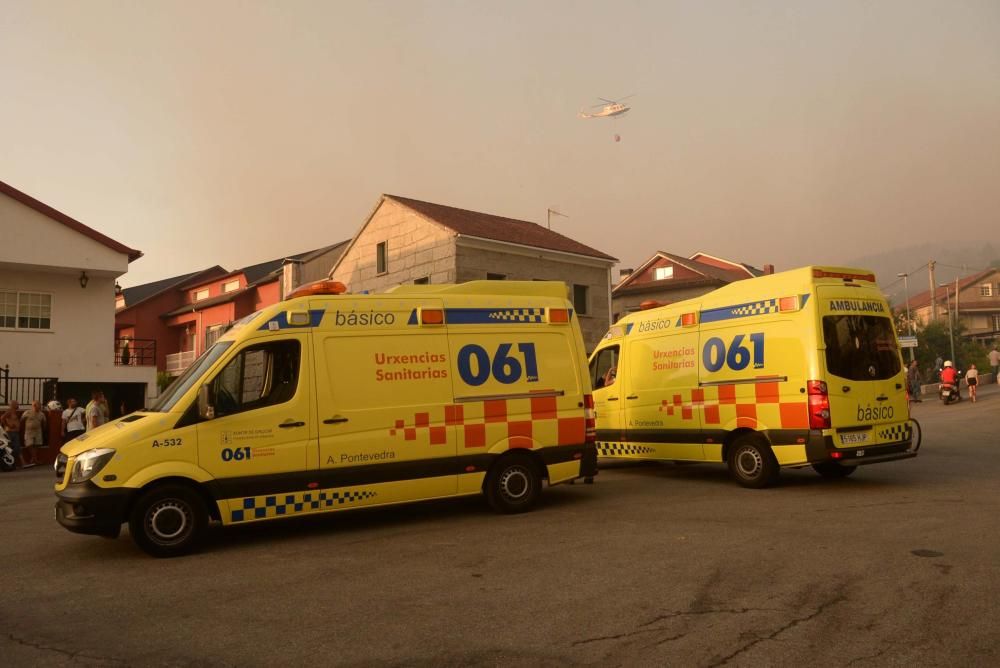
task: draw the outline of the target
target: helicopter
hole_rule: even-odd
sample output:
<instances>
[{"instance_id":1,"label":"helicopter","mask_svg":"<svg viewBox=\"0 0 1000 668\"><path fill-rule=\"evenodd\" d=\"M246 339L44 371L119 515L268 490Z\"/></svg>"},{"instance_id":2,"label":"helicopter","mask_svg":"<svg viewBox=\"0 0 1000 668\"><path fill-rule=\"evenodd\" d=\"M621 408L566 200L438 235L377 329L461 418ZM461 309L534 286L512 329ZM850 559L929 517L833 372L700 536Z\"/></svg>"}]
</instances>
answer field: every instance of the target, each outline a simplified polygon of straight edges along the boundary
<instances>
[{"instance_id":1,"label":"helicopter","mask_svg":"<svg viewBox=\"0 0 1000 668\"><path fill-rule=\"evenodd\" d=\"M593 105L592 108L600 108L598 112L586 113L581 110L578 115L579 118L584 119L603 118L616 117L628 112L632 107L621 102L634 96L634 94L616 100L612 100L599 97L597 99L601 100L601 104Z\"/></svg>"}]
</instances>

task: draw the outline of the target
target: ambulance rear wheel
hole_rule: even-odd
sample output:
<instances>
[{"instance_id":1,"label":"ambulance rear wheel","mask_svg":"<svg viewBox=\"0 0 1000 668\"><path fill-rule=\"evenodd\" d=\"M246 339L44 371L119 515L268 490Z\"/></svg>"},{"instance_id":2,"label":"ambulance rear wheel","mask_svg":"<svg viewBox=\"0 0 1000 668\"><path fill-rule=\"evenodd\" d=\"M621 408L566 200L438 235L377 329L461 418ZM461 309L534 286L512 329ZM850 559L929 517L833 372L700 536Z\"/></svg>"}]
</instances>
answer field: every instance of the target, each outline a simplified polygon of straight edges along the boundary
<instances>
[{"instance_id":1,"label":"ambulance rear wheel","mask_svg":"<svg viewBox=\"0 0 1000 668\"><path fill-rule=\"evenodd\" d=\"M542 484L536 463L527 455L519 454L510 454L499 459L490 470L485 483L485 493L490 506L497 512L510 514L526 512L534 506L540 493Z\"/></svg>"},{"instance_id":2,"label":"ambulance rear wheel","mask_svg":"<svg viewBox=\"0 0 1000 668\"><path fill-rule=\"evenodd\" d=\"M728 464L731 475L743 486L750 488L763 488L776 482L779 475L779 466L769 446L761 437L748 434L737 438L728 451Z\"/></svg>"},{"instance_id":3,"label":"ambulance rear wheel","mask_svg":"<svg viewBox=\"0 0 1000 668\"><path fill-rule=\"evenodd\" d=\"M208 523L208 514L204 501L196 491L187 486L169 484L153 488L143 494L135 504L129 519L129 527L132 538L142 550L155 557L173 557L189 553L197 547L203 536Z\"/></svg>"},{"instance_id":4,"label":"ambulance rear wheel","mask_svg":"<svg viewBox=\"0 0 1000 668\"><path fill-rule=\"evenodd\" d=\"M832 462L820 462L812 465L813 469L820 475L825 478L835 479L838 478L845 478L849 476L856 470L857 466L845 466Z\"/></svg>"}]
</instances>

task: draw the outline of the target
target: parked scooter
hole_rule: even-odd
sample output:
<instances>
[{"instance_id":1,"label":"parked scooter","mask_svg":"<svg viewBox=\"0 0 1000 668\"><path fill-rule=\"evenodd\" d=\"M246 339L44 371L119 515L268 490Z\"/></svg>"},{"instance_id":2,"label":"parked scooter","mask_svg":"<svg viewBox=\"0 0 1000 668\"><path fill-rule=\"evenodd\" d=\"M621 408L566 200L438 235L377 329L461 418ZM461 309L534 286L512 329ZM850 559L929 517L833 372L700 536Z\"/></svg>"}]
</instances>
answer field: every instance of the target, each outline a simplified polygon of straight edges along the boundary
<instances>
[{"instance_id":1,"label":"parked scooter","mask_svg":"<svg viewBox=\"0 0 1000 668\"><path fill-rule=\"evenodd\" d=\"M15 470L16 462L14 452L5 433L0 430L0 471L7 472Z\"/></svg>"}]
</instances>

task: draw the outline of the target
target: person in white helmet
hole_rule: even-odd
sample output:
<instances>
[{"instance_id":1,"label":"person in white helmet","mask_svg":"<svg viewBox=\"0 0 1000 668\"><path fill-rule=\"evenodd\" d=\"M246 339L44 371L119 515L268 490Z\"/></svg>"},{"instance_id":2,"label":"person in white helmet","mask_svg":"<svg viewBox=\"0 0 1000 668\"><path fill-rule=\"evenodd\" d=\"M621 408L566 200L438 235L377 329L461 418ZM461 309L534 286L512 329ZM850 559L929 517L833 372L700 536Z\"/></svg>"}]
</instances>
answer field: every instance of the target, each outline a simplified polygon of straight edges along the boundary
<instances>
[{"instance_id":1,"label":"person in white helmet","mask_svg":"<svg viewBox=\"0 0 1000 668\"><path fill-rule=\"evenodd\" d=\"M957 373L952 362L949 360L944 362L944 365L941 374L941 382L944 384L955 385L957 388Z\"/></svg>"}]
</instances>

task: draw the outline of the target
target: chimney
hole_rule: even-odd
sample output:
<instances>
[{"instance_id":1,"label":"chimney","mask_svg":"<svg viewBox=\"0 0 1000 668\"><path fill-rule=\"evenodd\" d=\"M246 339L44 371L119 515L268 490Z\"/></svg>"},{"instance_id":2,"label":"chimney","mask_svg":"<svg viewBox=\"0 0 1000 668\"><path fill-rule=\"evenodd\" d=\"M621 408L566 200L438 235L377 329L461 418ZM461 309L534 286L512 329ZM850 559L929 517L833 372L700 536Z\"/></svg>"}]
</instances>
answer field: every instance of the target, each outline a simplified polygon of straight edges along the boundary
<instances>
[{"instance_id":1,"label":"chimney","mask_svg":"<svg viewBox=\"0 0 1000 668\"><path fill-rule=\"evenodd\" d=\"M773 264L767 264L763 265L763 271L764 275L769 275L774 274L775 269Z\"/></svg>"},{"instance_id":2,"label":"chimney","mask_svg":"<svg viewBox=\"0 0 1000 668\"><path fill-rule=\"evenodd\" d=\"M283 299L300 285L301 281L301 261L298 260L286 259L283 264L282 269L282 276L280 285L281 289L281 298Z\"/></svg>"},{"instance_id":3,"label":"chimney","mask_svg":"<svg viewBox=\"0 0 1000 668\"><path fill-rule=\"evenodd\" d=\"M624 268L619 270L620 280L629 276L634 272L634 268Z\"/></svg>"}]
</instances>

